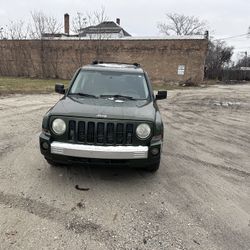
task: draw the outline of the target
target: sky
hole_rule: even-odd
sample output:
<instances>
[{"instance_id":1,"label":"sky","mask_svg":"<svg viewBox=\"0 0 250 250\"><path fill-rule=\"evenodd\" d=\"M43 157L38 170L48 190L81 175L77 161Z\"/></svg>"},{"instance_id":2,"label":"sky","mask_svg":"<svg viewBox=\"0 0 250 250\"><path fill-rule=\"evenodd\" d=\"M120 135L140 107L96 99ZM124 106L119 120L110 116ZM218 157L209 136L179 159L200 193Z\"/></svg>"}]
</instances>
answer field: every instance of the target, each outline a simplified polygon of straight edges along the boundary
<instances>
[{"instance_id":1,"label":"sky","mask_svg":"<svg viewBox=\"0 0 250 250\"><path fill-rule=\"evenodd\" d=\"M63 24L63 17L64 13L68 13L71 17L75 16L77 12L92 12L96 10L100 10L102 5L105 9L106 13L110 20L115 20L118 16L121 20L121 26L127 31L134 36L158 36L160 34L157 28L157 24L166 20L166 13L178 13L198 17L199 19L207 21L210 35L217 39L225 39L228 45L234 46L235 50L234 59L238 59L244 56L246 50L250 56L250 36L237 36L248 33L250 25L250 0L172 0L69 0L44 0L40 1L24 0L0 0L0 28L8 24L10 20L21 20L28 21L30 18L30 12L35 10L44 12L50 16L56 16ZM235 38L229 38L236 36Z\"/></svg>"}]
</instances>

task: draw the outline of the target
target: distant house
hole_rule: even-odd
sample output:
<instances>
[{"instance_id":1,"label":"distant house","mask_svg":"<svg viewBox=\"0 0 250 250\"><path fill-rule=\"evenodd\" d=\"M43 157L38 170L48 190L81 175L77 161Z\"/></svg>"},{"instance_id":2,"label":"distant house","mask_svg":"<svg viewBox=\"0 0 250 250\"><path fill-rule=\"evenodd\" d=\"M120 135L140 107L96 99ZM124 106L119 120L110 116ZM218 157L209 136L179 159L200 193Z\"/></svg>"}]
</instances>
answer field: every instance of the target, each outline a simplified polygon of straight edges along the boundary
<instances>
[{"instance_id":1,"label":"distant house","mask_svg":"<svg viewBox=\"0 0 250 250\"><path fill-rule=\"evenodd\" d=\"M112 21L105 21L100 23L100 24L93 26L89 26L79 30L79 37L94 38L120 38L132 36L120 26L120 20L121 19L117 18L116 23Z\"/></svg>"},{"instance_id":2,"label":"distant house","mask_svg":"<svg viewBox=\"0 0 250 250\"><path fill-rule=\"evenodd\" d=\"M112 21L106 21L102 22L99 24L94 26L94 25L83 28L77 31L79 32L75 34L70 34L69 23L69 15L65 13L64 18L64 33L43 33L42 36L43 39L78 39L76 38L83 39L117 39L127 37L131 37L131 35L120 26L120 19L118 18L117 17L116 22Z\"/></svg>"}]
</instances>

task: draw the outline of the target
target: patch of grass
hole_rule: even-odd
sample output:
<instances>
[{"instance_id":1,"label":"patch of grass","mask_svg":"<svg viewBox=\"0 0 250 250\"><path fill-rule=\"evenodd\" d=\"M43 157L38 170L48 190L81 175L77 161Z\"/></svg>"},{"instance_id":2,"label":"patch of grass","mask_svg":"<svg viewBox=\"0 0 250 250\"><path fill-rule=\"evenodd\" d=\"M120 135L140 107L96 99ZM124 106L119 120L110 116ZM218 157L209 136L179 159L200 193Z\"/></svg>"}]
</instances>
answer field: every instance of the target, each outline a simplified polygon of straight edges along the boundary
<instances>
[{"instance_id":1,"label":"patch of grass","mask_svg":"<svg viewBox=\"0 0 250 250\"><path fill-rule=\"evenodd\" d=\"M50 79L38 79L34 78L16 77L0 77L0 95L13 94L19 93L22 94L35 94L46 93L50 93L54 92L54 89L55 83L63 83L67 88L69 81L70 80Z\"/></svg>"},{"instance_id":2,"label":"patch of grass","mask_svg":"<svg viewBox=\"0 0 250 250\"><path fill-rule=\"evenodd\" d=\"M159 82L161 83L157 82L158 83L153 82L152 84L153 88L155 91L162 90L170 90L181 89L185 89L185 87L181 86L178 84L163 83Z\"/></svg>"},{"instance_id":3,"label":"patch of grass","mask_svg":"<svg viewBox=\"0 0 250 250\"><path fill-rule=\"evenodd\" d=\"M62 83L67 87L69 83L69 80L53 79L39 79L35 78L17 77L0 77L0 95L15 94L17 93L22 94L32 94L53 93L54 89L55 83ZM155 91L162 90L166 90L185 89L188 87L186 86L181 86L175 83L167 83L161 82L157 81L159 82L153 82L153 88Z\"/></svg>"},{"instance_id":4,"label":"patch of grass","mask_svg":"<svg viewBox=\"0 0 250 250\"><path fill-rule=\"evenodd\" d=\"M170 85L166 84L162 85L154 85L153 83L153 89L157 91L160 90L172 90L181 89L185 89L185 87L177 85L176 86L174 85Z\"/></svg>"}]
</instances>

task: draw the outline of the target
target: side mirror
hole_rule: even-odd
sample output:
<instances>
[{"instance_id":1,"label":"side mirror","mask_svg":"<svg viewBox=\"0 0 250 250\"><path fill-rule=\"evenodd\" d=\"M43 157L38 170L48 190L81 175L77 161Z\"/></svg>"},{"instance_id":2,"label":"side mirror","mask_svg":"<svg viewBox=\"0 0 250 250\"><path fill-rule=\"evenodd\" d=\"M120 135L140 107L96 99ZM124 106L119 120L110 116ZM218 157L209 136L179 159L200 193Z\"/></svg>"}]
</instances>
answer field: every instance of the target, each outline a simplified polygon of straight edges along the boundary
<instances>
[{"instance_id":1,"label":"side mirror","mask_svg":"<svg viewBox=\"0 0 250 250\"><path fill-rule=\"evenodd\" d=\"M60 94L65 94L65 92L64 85L60 83L56 83L55 86L55 92L59 93Z\"/></svg>"},{"instance_id":2,"label":"side mirror","mask_svg":"<svg viewBox=\"0 0 250 250\"><path fill-rule=\"evenodd\" d=\"M157 95L156 93L156 98L154 99L158 100L165 99L167 98L167 91L158 91Z\"/></svg>"}]
</instances>

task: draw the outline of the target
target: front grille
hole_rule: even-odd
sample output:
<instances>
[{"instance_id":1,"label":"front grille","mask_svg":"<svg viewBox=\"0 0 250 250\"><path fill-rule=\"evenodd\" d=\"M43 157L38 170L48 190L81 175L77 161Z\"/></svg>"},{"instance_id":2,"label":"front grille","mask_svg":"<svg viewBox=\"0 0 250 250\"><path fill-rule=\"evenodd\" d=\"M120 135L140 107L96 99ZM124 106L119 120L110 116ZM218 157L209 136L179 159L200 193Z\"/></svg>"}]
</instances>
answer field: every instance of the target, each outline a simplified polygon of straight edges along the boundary
<instances>
[{"instance_id":1,"label":"front grille","mask_svg":"<svg viewBox=\"0 0 250 250\"><path fill-rule=\"evenodd\" d=\"M132 145L133 141L134 129L134 124L126 123L104 122L82 121L78 121L70 120L68 126L68 140L72 141L85 144L110 145Z\"/></svg>"}]
</instances>

